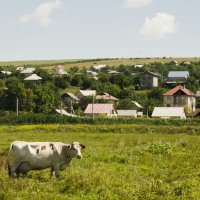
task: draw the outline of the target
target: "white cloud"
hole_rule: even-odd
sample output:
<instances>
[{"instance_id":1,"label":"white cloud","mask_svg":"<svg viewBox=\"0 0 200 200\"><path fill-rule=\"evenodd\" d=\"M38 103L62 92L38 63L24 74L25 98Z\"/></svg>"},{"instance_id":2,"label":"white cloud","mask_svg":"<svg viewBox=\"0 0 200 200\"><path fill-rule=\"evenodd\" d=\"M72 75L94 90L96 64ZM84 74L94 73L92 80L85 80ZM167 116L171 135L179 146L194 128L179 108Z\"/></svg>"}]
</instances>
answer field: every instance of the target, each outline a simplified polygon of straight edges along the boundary
<instances>
[{"instance_id":1,"label":"white cloud","mask_svg":"<svg viewBox=\"0 0 200 200\"><path fill-rule=\"evenodd\" d=\"M146 6L152 3L154 0L124 0L124 7L136 8L140 8L144 6Z\"/></svg>"},{"instance_id":2,"label":"white cloud","mask_svg":"<svg viewBox=\"0 0 200 200\"><path fill-rule=\"evenodd\" d=\"M147 41L158 40L162 39L166 37L166 35L174 33L176 30L177 24L174 16L164 12L162 13L157 13L154 17L150 18L146 17L145 22L141 28L139 32L139 35L142 39Z\"/></svg>"},{"instance_id":3,"label":"white cloud","mask_svg":"<svg viewBox=\"0 0 200 200\"><path fill-rule=\"evenodd\" d=\"M46 26L50 25L52 21L52 16L53 12L61 7L62 7L63 4L61 0L54 0L56 1L44 3L39 5L33 12L29 14L25 14L20 17L20 21L23 23L26 23L33 20L38 21L41 25Z\"/></svg>"}]
</instances>

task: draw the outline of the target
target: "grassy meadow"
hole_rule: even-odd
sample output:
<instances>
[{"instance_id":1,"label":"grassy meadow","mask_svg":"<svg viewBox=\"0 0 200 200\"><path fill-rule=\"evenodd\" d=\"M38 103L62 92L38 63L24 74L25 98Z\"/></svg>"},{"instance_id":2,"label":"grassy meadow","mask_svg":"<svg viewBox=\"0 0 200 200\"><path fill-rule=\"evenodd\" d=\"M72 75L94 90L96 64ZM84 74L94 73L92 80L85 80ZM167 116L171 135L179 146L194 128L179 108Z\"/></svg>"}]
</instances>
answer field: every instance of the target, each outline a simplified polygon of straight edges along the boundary
<instances>
[{"instance_id":1,"label":"grassy meadow","mask_svg":"<svg viewBox=\"0 0 200 200\"><path fill-rule=\"evenodd\" d=\"M200 58L198 57L177 57L173 58L114 58L86 59L73 59L53 60L47 60L19 61L0 61L0 66L7 66L11 65L17 67L17 66L32 65L40 66L41 65L43 69L50 70L54 69L55 65L61 64L64 66L65 70L69 70L69 68L77 67L82 68L88 68L92 66L92 65L96 65L105 64L111 66L116 67L122 64L125 65L146 64L148 64L158 62L168 63L174 60L178 61L180 63L185 61L194 62L199 62Z\"/></svg>"},{"instance_id":2,"label":"grassy meadow","mask_svg":"<svg viewBox=\"0 0 200 200\"><path fill-rule=\"evenodd\" d=\"M110 199L112 200L131 199L182 199L200 199L200 146L199 127L189 126L180 132L181 127L177 126L170 126L161 125L157 128L149 126L144 128L144 125L61 125L32 125L10 126L0 126L0 200L7 199L17 199L21 200L26 199L49 199L61 199L83 200ZM86 145L86 149L82 150L83 159L81 160L74 158L67 170L61 172L59 180L53 177L50 181L49 174L49 170L37 171L29 172L29 178L24 177L9 179L6 166L6 157L10 143L15 140L36 141L60 141L69 143L73 141L78 141ZM164 132L167 128L169 132Z\"/></svg>"}]
</instances>

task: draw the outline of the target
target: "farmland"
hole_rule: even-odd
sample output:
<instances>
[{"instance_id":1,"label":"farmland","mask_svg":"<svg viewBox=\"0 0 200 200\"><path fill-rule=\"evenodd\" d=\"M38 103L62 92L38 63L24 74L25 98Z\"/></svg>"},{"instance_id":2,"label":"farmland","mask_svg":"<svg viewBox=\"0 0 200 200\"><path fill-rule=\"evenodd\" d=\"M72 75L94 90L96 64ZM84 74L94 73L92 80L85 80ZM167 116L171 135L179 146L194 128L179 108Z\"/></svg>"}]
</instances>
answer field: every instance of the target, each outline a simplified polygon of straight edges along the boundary
<instances>
[{"instance_id":1,"label":"farmland","mask_svg":"<svg viewBox=\"0 0 200 200\"><path fill-rule=\"evenodd\" d=\"M199 160L200 150L199 144L200 140L199 135L199 127L190 125L183 127L173 125L169 126L165 125L156 126L133 125L94 125L79 124L75 125L32 125L10 126L0 126L0 199L69 199L143 199L200 199L200 164ZM30 172L28 178L22 177L13 180L8 178L6 166L6 156L10 143L15 140L38 141L62 141L68 143L74 141L79 141L86 145L86 149L82 151L83 156L83 160L74 159L68 169L62 172L58 181L55 178L49 179L49 170L37 171Z\"/></svg>"},{"instance_id":2,"label":"farmland","mask_svg":"<svg viewBox=\"0 0 200 200\"><path fill-rule=\"evenodd\" d=\"M74 59L54 60L47 60L19 61L2 61L0 62L0 66L9 66L9 65L17 67L18 66L25 66L27 65L38 66L42 67L42 69L50 70L54 69L55 65L60 64L64 65L65 70L69 70L69 68L77 67L82 68L88 68L92 66L93 65L105 64L109 66L112 66L117 67L120 65L126 65L145 64L149 64L162 62L164 63L168 63L172 61L172 60L176 60L181 63L182 62L186 61L193 62L199 62L200 58L198 57L187 57L173 58L169 57L171 58L110 58L90 59Z\"/></svg>"}]
</instances>

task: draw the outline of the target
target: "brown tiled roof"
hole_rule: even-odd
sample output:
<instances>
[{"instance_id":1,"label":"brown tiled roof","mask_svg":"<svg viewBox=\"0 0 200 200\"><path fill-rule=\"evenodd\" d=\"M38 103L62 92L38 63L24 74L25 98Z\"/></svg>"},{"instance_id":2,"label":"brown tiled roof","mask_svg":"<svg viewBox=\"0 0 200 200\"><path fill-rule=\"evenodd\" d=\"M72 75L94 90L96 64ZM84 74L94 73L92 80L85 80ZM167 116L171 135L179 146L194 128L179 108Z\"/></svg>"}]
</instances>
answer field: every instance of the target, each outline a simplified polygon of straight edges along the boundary
<instances>
[{"instance_id":1,"label":"brown tiled roof","mask_svg":"<svg viewBox=\"0 0 200 200\"><path fill-rule=\"evenodd\" d=\"M163 96L173 96L176 92L181 91L187 95L190 96L196 96L193 92L180 85L179 85L163 94Z\"/></svg>"}]
</instances>

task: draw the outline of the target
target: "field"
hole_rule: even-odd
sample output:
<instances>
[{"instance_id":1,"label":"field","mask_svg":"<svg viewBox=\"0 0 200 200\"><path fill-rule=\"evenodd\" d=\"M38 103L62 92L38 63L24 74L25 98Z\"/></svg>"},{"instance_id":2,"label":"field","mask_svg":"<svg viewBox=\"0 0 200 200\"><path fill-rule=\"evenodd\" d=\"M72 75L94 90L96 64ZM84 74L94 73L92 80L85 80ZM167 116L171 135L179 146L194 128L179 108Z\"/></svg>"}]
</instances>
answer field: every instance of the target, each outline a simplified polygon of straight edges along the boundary
<instances>
[{"instance_id":1,"label":"field","mask_svg":"<svg viewBox=\"0 0 200 200\"><path fill-rule=\"evenodd\" d=\"M144 129L144 125L97 125L24 125L20 126L0 126L0 199L17 199L21 200L26 199L48 200L55 199L68 199L77 200L81 199L85 200L106 199L116 200L121 199L168 199L188 199L200 199L200 146L199 127L189 126L180 133L180 127L176 126L169 126L161 125L156 129L149 126ZM59 179L53 178L50 181L49 174L49 170L37 171L30 172L28 178L24 177L13 179L8 178L6 163L6 157L10 143L15 140L38 141L62 141L68 143L74 141L78 141L86 145L86 149L82 152L83 160L73 159L69 168L62 172ZM168 134L162 132L166 129L170 130Z\"/></svg>"},{"instance_id":2,"label":"field","mask_svg":"<svg viewBox=\"0 0 200 200\"><path fill-rule=\"evenodd\" d=\"M62 64L66 70L67 70L72 67L87 68L91 67L93 65L104 64L115 67L121 65L121 64L126 65L144 64L148 64L158 62L168 63L174 60L178 61L180 63L185 61L194 62L199 62L200 58L199 57L195 58L191 57L181 57L179 58L114 58L108 59L110 58L104 59L77 59L71 60L73 59L57 60L45 60L25 61L10 61L0 62L0 66L7 66L12 65L17 67L18 66L31 65L42 66L43 69L50 70L54 69L55 65L60 64Z\"/></svg>"}]
</instances>

